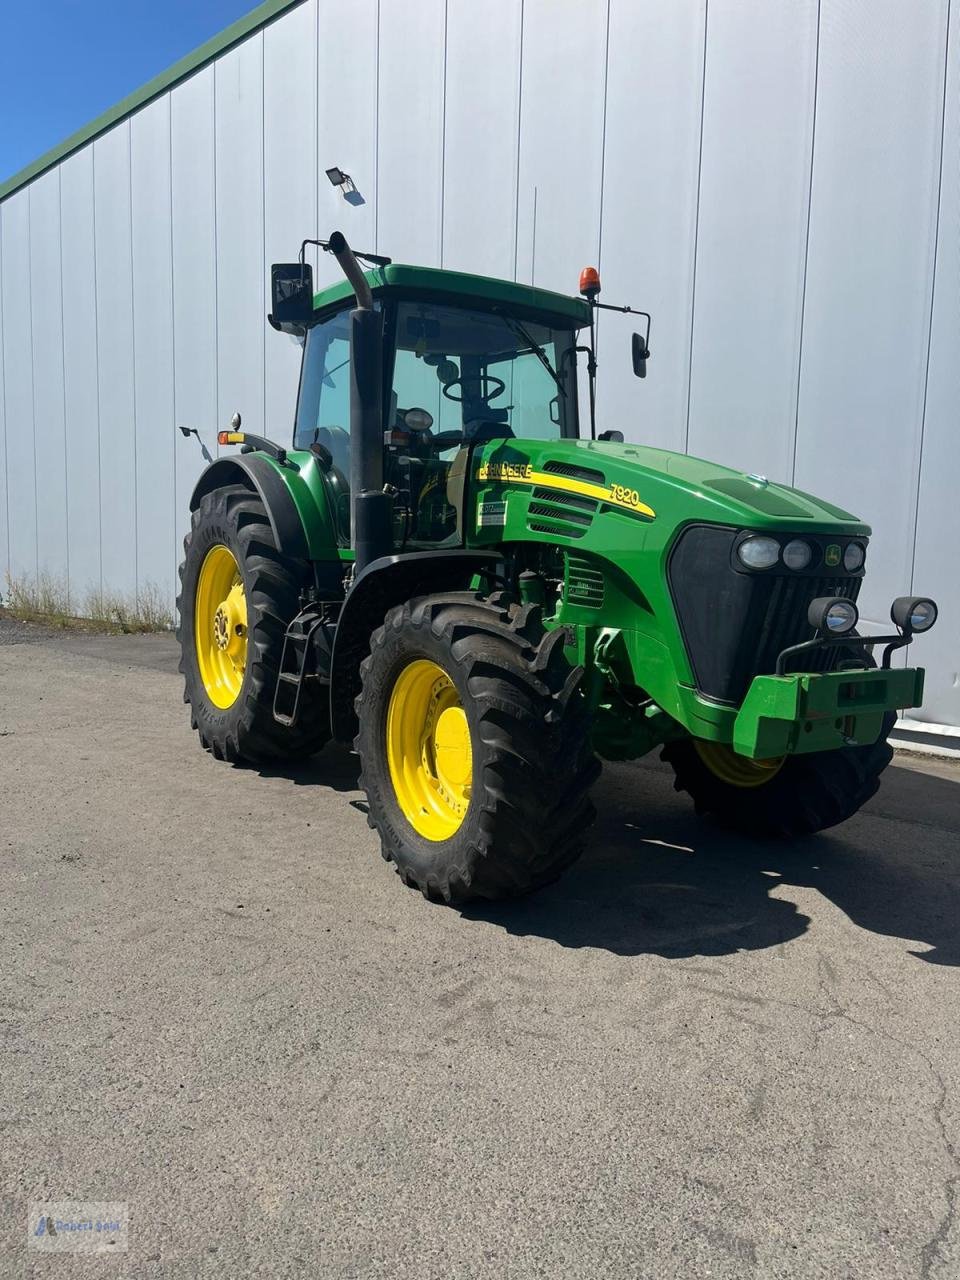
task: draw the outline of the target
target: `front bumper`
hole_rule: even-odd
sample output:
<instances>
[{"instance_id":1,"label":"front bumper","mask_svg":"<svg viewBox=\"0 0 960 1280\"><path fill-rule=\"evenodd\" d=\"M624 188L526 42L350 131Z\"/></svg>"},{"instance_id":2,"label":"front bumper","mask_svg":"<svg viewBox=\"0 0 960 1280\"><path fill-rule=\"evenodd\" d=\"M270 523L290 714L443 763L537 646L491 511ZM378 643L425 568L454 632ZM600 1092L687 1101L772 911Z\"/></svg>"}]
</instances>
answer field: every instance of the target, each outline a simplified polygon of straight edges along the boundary
<instances>
[{"instance_id":1,"label":"front bumper","mask_svg":"<svg viewBox=\"0 0 960 1280\"><path fill-rule=\"evenodd\" d=\"M922 704L924 673L922 668L890 669L875 668L817 674L805 673L755 676L734 720L732 745L739 754L756 759L828 750L850 745L870 745L880 737L885 713Z\"/></svg>"}]
</instances>

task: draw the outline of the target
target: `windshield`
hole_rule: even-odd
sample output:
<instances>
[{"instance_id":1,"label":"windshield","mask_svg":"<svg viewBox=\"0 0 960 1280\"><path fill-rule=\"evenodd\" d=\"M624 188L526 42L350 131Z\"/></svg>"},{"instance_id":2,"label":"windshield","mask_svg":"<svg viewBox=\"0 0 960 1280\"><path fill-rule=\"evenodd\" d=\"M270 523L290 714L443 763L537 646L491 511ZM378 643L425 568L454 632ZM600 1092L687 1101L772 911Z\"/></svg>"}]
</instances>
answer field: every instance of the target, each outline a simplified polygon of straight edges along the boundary
<instances>
[{"instance_id":1,"label":"windshield","mask_svg":"<svg viewBox=\"0 0 960 1280\"><path fill-rule=\"evenodd\" d=\"M510 436L544 439L578 435L574 331L512 316L433 303L403 301L396 306L396 351L388 425L403 423L403 416L411 409L423 409L432 417L432 431L462 433L464 438Z\"/></svg>"},{"instance_id":2,"label":"windshield","mask_svg":"<svg viewBox=\"0 0 960 1280\"><path fill-rule=\"evenodd\" d=\"M425 302L398 301L385 312L385 343L394 360L384 370L384 476L395 492L396 544L401 545L459 544L458 507L449 485L452 463L464 446L502 438L547 439L578 436L575 330L515 316ZM303 359L294 438L298 449L320 444L330 457L324 473L333 493L335 518L341 543L349 544L351 452L350 421L351 354L349 313L345 309L317 323L308 331Z\"/></svg>"}]
</instances>

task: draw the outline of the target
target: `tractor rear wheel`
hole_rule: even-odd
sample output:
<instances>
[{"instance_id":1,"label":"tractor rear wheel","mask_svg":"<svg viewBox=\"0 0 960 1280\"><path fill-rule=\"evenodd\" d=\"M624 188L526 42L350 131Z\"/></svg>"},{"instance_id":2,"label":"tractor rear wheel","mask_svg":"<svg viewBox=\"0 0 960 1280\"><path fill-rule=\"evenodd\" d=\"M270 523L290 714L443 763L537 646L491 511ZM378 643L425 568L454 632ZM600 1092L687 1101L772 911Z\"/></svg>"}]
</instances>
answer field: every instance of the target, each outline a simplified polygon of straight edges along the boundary
<instances>
[{"instance_id":1,"label":"tractor rear wheel","mask_svg":"<svg viewBox=\"0 0 960 1280\"><path fill-rule=\"evenodd\" d=\"M273 701L286 627L299 610L300 590L310 582L309 565L278 550L265 507L257 494L238 484L213 490L201 499L184 542L185 559L180 568L179 620L177 634L181 647L180 671L185 677L184 701L191 706L191 725L198 731L202 745L221 760L259 762L311 755L322 747L329 735L327 690L309 681L304 686L298 725L287 729L273 719Z\"/></svg>"},{"instance_id":2,"label":"tractor rear wheel","mask_svg":"<svg viewBox=\"0 0 960 1280\"><path fill-rule=\"evenodd\" d=\"M432 899L457 904L476 898L494 899L524 894L554 881L577 857L594 812L587 793L600 768L588 745L589 718L580 687L583 669L571 667L563 654L564 631L545 631L539 607L519 604L501 592L491 597L465 592L417 598L391 610L371 640L371 652L361 665L362 689L356 704L360 730L356 740L369 807L368 823L379 832L384 858L393 862L403 881Z\"/></svg>"},{"instance_id":3,"label":"tractor rear wheel","mask_svg":"<svg viewBox=\"0 0 960 1280\"><path fill-rule=\"evenodd\" d=\"M710 814L724 826L754 837L797 837L812 834L840 823L854 815L877 791L881 775L894 754L886 739L895 722L894 714L886 715L880 737L873 745L845 747L829 751L753 761L734 753L731 748L688 738L668 743L660 757L671 764L675 773L675 790L689 792L698 813Z\"/></svg>"}]
</instances>

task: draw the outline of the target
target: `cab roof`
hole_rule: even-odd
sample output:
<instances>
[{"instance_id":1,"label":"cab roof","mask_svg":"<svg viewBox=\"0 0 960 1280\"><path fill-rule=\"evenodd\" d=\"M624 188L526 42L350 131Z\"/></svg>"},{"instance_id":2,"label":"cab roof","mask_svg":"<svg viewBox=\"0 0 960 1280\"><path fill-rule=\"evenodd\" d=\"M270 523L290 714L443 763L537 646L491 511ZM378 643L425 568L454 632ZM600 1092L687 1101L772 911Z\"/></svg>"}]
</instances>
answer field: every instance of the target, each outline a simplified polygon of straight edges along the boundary
<instances>
[{"instance_id":1,"label":"cab roof","mask_svg":"<svg viewBox=\"0 0 960 1280\"><path fill-rule=\"evenodd\" d=\"M474 302L488 308L521 311L562 328L580 328L590 323L590 305L579 298L495 278L445 270L399 264L391 264L368 271L365 275L375 297L386 297L395 292L404 296L467 306ZM314 308L317 314L335 309L352 296L353 291L348 282L344 280L314 295Z\"/></svg>"}]
</instances>

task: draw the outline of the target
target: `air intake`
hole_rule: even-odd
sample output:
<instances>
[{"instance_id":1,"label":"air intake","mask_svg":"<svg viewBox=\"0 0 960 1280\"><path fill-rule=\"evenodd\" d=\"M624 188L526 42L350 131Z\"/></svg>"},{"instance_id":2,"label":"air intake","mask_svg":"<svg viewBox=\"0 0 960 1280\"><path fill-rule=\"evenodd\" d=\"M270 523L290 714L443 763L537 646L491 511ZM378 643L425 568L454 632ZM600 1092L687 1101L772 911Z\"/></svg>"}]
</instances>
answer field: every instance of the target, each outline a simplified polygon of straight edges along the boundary
<instances>
[{"instance_id":1,"label":"air intake","mask_svg":"<svg viewBox=\"0 0 960 1280\"><path fill-rule=\"evenodd\" d=\"M568 509L574 509L592 514L596 512L598 505L597 500L560 490L538 486L533 489L532 496L536 500L549 502L563 506Z\"/></svg>"},{"instance_id":2,"label":"air intake","mask_svg":"<svg viewBox=\"0 0 960 1280\"><path fill-rule=\"evenodd\" d=\"M530 502L528 510L530 516L543 516L575 523L579 525L588 526L592 520L592 515L575 509L566 509L561 505L550 502Z\"/></svg>"},{"instance_id":3,"label":"air intake","mask_svg":"<svg viewBox=\"0 0 960 1280\"><path fill-rule=\"evenodd\" d=\"M587 557L567 553L565 557L565 571L564 594L567 603L593 609L599 609L604 603L605 582L603 572Z\"/></svg>"},{"instance_id":4,"label":"air intake","mask_svg":"<svg viewBox=\"0 0 960 1280\"><path fill-rule=\"evenodd\" d=\"M606 478L603 472L597 470L560 461L548 461L543 467L543 472L602 486L606 484Z\"/></svg>"},{"instance_id":5,"label":"air intake","mask_svg":"<svg viewBox=\"0 0 960 1280\"><path fill-rule=\"evenodd\" d=\"M583 537L587 529L572 524L550 521L543 519L530 519L527 525L528 530L532 532L570 539Z\"/></svg>"}]
</instances>

